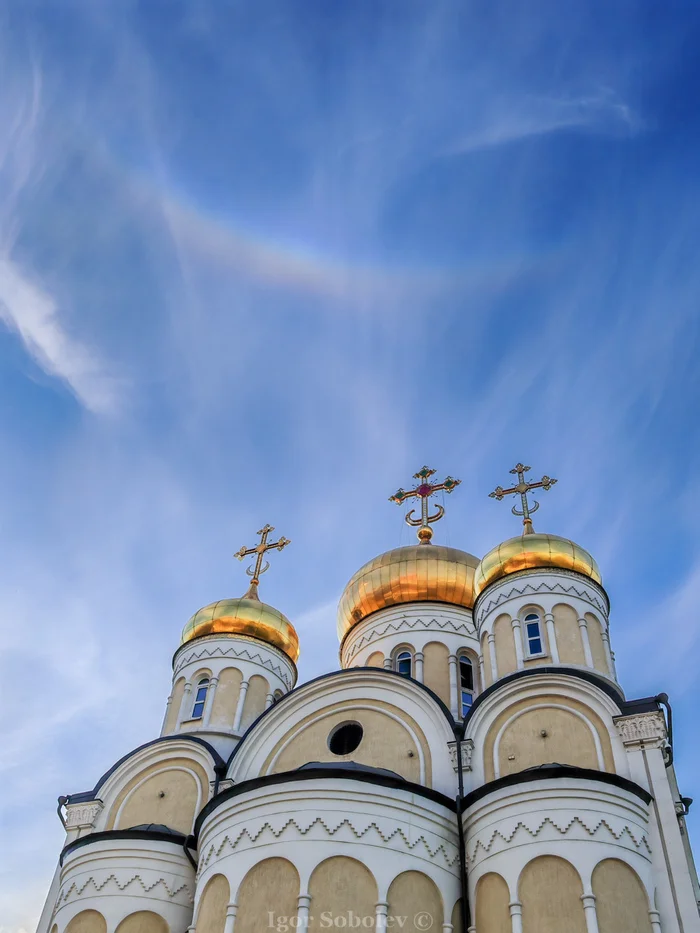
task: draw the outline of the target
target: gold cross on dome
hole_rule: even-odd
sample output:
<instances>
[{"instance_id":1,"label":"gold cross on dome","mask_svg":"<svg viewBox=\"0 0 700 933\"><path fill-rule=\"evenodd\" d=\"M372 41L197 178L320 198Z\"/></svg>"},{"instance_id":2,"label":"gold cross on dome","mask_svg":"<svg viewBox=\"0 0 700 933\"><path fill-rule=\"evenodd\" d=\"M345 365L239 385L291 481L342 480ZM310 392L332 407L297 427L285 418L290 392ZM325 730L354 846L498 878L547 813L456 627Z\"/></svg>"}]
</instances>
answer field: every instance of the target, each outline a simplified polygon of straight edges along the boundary
<instances>
[{"instance_id":1,"label":"gold cross on dome","mask_svg":"<svg viewBox=\"0 0 700 933\"><path fill-rule=\"evenodd\" d=\"M520 495L522 508L518 510L515 505L511 508L513 514L523 517L524 534L534 534L531 515L539 509L539 504L535 499L531 508L528 502L527 495L532 489L541 488L547 491L556 483L557 479L544 475L539 482L526 482L524 474L530 470L530 466L526 466L519 462L510 472L518 476L518 483L507 489L498 486L489 496L500 501L507 495L513 494Z\"/></svg>"},{"instance_id":2,"label":"gold cross on dome","mask_svg":"<svg viewBox=\"0 0 700 933\"><path fill-rule=\"evenodd\" d=\"M421 544L429 544L433 535L430 525L443 517L445 511L442 505L437 504L437 513L429 515L428 498L438 491L443 490L449 494L462 482L449 476L441 483L431 483L429 478L437 472L425 466L414 475L414 479L419 480L419 484L412 490L406 491L401 488L388 500L400 505L410 498L419 498L421 503L421 519L413 518L414 510L409 511L405 518L407 524L419 528L417 534Z\"/></svg>"},{"instance_id":3,"label":"gold cross on dome","mask_svg":"<svg viewBox=\"0 0 700 933\"><path fill-rule=\"evenodd\" d=\"M247 556L256 555L255 563L253 568L246 568L246 572L252 579L248 590L244 597L250 599L258 599L258 587L260 575L268 570L270 564L263 557L268 550L275 549L280 551L292 542L282 536L275 542L268 542L268 535L275 530L273 526L267 524L256 533L261 536L261 541L257 546L249 548L243 546L233 556L242 561Z\"/></svg>"}]
</instances>

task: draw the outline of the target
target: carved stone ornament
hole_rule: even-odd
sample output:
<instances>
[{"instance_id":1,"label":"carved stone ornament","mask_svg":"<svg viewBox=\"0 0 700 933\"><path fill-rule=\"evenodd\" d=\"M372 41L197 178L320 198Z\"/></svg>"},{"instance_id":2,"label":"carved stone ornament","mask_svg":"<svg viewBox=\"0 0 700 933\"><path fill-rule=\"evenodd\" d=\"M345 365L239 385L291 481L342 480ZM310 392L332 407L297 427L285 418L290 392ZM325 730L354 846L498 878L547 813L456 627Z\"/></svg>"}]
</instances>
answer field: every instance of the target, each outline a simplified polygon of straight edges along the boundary
<instances>
[{"instance_id":1,"label":"carved stone ornament","mask_svg":"<svg viewBox=\"0 0 700 933\"><path fill-rule=\"evenodd\" d=\"M469 739L464 739L461 744L462 771L471 771L471 765L474 746L473 740ZM457 742L450 742L448 746L454 771L457 772L458 768L457 751Z\"/></svg>"},{"instance_id":2,"label":"carved stone ornament","mask_svg":"<svg viewBox=\"0 0 700 933\"><path fill-rule=\"evenodd\" d=\"M220 793L231 788L234 784L234 780L227 778L219 780L218 787L218 793ZM213 797L216 782L212 781L210 782L211 794Z\"/></svg>"},{"instance_id":3,"label":"carved stone ornament","mask_svg":"<svg viewBox=\"0 0 700 933\"><path fill-rule=\"evenodd\" d=\"M88 803L79 803L66 805L66 828L69 829L90 827L94 826L95 821L103 809L103 803L99 799Z\"/></svg>"},{"instance_id":4,"label":"carved stone ornament","mask_svg":"<svg viewBox=\"0 0 700 933\"><path fill-rule=\"evenodd\" d=\"M663 713L659 711L651 712L619 717L614 720L624 745L629 747L643 744L648 747L661 747L666 745L667 739L667 730Z\"/></svg>"}]
</instances>

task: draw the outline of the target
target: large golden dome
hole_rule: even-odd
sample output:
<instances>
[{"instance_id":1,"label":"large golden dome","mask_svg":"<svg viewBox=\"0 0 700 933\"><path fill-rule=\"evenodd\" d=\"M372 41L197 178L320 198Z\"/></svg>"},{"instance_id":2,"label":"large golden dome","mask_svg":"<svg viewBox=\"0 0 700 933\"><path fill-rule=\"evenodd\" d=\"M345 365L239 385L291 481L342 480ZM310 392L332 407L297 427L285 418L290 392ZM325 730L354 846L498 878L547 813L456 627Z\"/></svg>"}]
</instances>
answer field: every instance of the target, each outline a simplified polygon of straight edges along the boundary
<instances>
[{"instance_id":1,"label":"large golden dome","mask_svg":"<svg viewBox=\"0 0 700 933\"><path fill-rule=\"evenodd\" d=\"M490 584L511 574L520 571L541 568L550 568L570 570L588 577L597 583L602 584L601 574L593 557L585 550L570 540L553 535L533 532L512 538L500 544L485 555L477 567L474 580L474 598L478 597Z\"/></svg>"},{"instance_id":2,"label":"large golden dome","mask_svg":"<svg viewBox=\"0 0 700 933\"><path fill-rule=\"evenodd\" d=\"M283 651L295 663L299 656L299 641L298 636L292 624L283 614L273 607L256 599L242 597L240 598L220 600L202 608L189 619L182 632L181 645L201 636L213 634L245 635L265 642Z\"/></svg>"},{"instance_id":3,"label":"large golden dome","mask_svg":"<svg viewBox=\"0 0 700 933\"><path fill-rule=\"evenodd\" d=\"M341 641L352 628L372 613L387 607L406 603L432 601L472 608L474 602L473 585L475 569L479 563L478 558L456 548L430 544L419 544L394 549L374 558L357 571L346 586L340 601L338 611L338 633Z\"/></svg>"}]
</instances>

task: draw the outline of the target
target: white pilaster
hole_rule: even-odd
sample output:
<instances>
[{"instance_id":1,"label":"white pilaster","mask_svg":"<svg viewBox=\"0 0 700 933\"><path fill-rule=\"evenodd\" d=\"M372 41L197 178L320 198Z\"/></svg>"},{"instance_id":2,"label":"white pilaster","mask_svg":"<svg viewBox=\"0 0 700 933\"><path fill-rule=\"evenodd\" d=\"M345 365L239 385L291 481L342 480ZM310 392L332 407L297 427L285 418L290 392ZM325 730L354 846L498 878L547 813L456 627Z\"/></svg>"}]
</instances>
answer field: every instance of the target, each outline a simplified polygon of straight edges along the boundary
<instances>
[{"instance_id":1,"label":"white pilaster","mask_svg":"<svg viewBox=\"0 0 700 933\"><path fill-rule=\"evenodd\" d=\"M550 612L546 612L544 616L549 646L549 650L553 663L560 663L559 655L556 637L556 633L553 614Z\"/></svg>"},{"instance_id":2,"label":"white pilaster","mask_svg":"<svg viewBox=\"0 0 700 933\"><path fill-rule=\"evenodd\" d=\"M592 654L589 636L587 620L584 618L579 618L578 621L583 646L585 661L586 665L590 668L594 668L594 664Z\"/></svg>"},{"instance_id":3,"label":"white pilaster","mask_svg":"<svg viewBox=\"0 0 700 933\"><path fill-rule=\"evenodd\" d=\"M308 928L309 920L309 911L311 900L311 896L308 894L301 894L298 896L297 907L297 923L296 930L300 933L305 933Z\"/></svg>"},{"instance_id":4,"label":"white pilaster","mask_svg":"<svg viewBox=\"0 0 700 933\"><path fill-rule=\"evenodd\" d=\"M172 703L173 696L172 691L167 700L165 712L161 728L161 736L164 734L165 728L167 722L168 716Z\"/></svg>"},{"instance_id":5,"label":"white pilaster","mask_svg":"<svg viewBox=\"0 0 700 933\"><path fill-rule=\"evenodd\" d=\"M515 617L511 619L515 649L517 669L522 669L524 665L522 642L521 623L519 617Z\"/></svg>"},{"instance_id":6,"label":"white pilaster","mask_svg":"<svg viewBox=\"0 0 700 933\"><path fill-rule=\"evenodd\" d=\"M587 894L582 894L581 899L583 904L587 933L599 933L599 929L597 920L596 905L595 907L596 898L594 894L591 893Z\"/></svg>"},{"instance_id":7,"label":"white pilaster","mask_svg":"<svg viewBox=\"0 0 700 933\"><path fill-rule=\"evenodd\" d=\"M450 704L450 709L453 717L458 718L460 713L459 706L458 675L458 663L456 655L450 654L448 658L449 672Z\"/></svg>"},{"instance_id":8,"label":"white pilaster","mask_svg":"<svg viewBox=\"0 0 700 933\"><path fill-rule=\"evenodd\" d=\"M522 914L522 904L518 901L511 901L509 905L511 920L512 933L523 933Z\"/></svg>"},{"instance_id":9,"label":"white pilaster","mask_svg":"<svg viewBox=\"0 0 700 933\"><path fill-rule=\"evenodd\" d=\"M414 656L415 666L415 679L421 683L425 682L424 681L423 664L424 666L424 656L423 652L417 651Z\"/></svg>"},{"instance_id":10,"label":"white pilaster","mask_svg":"<svg viewBox=\"0 0 700 933\"><path fill-rule=\"evenodd\" d=\"M274 701L274 694L270 693L269 692L266 696L265 710L269 708L273 705Z\"/></svg>"},{"instance_id":11,"label":"white pilaster","mask_svg":"<svg viewBox=\"0 0 700 933\"><path fill-rule=\"evenodd\" d=\"M493 633L489 633L487 637L488 639L492 678L493 682L498 681L498 672L495 645L495 636Z\"/></svg>"},{"instance_id":12,"label":"white pilaster","mask_svg":"<svg viewBox=\"0 0 700 933\"><path fill-rule=\"evenodd\" d=\"M191 708L190 710L192 683L186 680L177 721L175 731L179 729L183 721L190 718Z\"/></svg>"},{"instance_id":13,"label":"white pilaster","mask_svg":"<svg viewBox=\"0 0 700 933\"><path fill-rule=\"evenodd\" d=\"M662 929L660 919L660 913L656 910L650 910L649 915L653 933L662 933Z\"/></svg>"},{"instance_id":14,"label":"white pilaster","mask_svg":"<svg viewBox=\"0 0 700 933\"><path fill-rule=\"evenodd\" d=\"M249 680L242 680L240 687L240 691L233 724L233 729L236 733L239 730L243 712L245 700L249 684Z\"/></svg>"},{"instance_id":15,"label":"white pilaster","mask_svg":"<svg viewBox=\"0 0 700 933\"><path fill-rule=\"evenodd\" d=\"M610 675L615 679L617 678L614 659L611 648L608 631L604 629L601 634L605 653Z\"/></svg>"},{"instance_id":16,"label":"white pilaster","mask_svg":"<svg viewBox=\"0 0 700 933\"><path fill-rule=\"evenodd\" d=\"M235 920L237 912L237 905L234 903L230 903L227 907L225 922L223 933L234 933Z\"/></svg>"},{"instance_id":17,"label":"white pilaster","mask_svg":"<svg viewBox=\"0 0 700 933\"><path fill-rule=\"evenodd\" d=\"M375 929L376 933L385 933L387 926L387 919L388 903L379 901L376 905L375 910Z\"/></svg>"},{"instance_id":18,"label":"white pilaster","mask_svg":"<svg viewBox=\"0 0 700 933\"><path fill-rule=\"evenodd\" d=\"M480 652L479 657L479 665L480 679L479 690L482 691L486 688L485 670L485 666L483 656Z\"/></svg>"},{"instance_id":19,"label":"white pilaster","mask_svg":"<svg viewBox=\"0 0 700 933\"><path fill-rule=\"evenodd\" d=\"M210 719L215 695L219 680L217 676L211 676L205 703L205 707L203 711L202 722L202 726L204 727L208 726Z\"/></svg>"},{"instance_id":20,"label":"white pilaster","mask_svg":"<svg viewBox=\"0 0 700 933\"><path fill-rule=\"evenodd\" d=\"M385 657L383 663L383 667L387 670L391 670L393 665L392 666L392 661L391 657Z\"/></svg>"}]
</instances>

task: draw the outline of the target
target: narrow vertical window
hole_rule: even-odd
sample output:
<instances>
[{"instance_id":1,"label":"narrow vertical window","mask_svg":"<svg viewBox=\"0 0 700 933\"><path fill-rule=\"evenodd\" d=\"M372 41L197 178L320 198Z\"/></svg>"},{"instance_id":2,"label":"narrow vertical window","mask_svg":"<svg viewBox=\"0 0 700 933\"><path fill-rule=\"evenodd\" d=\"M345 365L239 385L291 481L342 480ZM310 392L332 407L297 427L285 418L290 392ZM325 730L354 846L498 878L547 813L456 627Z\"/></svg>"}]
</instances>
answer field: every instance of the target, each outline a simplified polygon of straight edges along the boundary
<instances>
[{"instance_id":1,"label":"narrow vertical window","mask_svg":"<svg viewBox=\"0 0 700 933\"><path fill-rule=\"evenodd\" d=\"M191 719L198 719L202 718L208 690L209 686L209 677L204 677L199 680L195 697Z\"/></svg>"},{"instance_id":2,"label":"narrow vertical window","mask_svg":"<svg viewBox=\"0 0 700 933\"><path fill-rule=\"evenodd\" d=\"M459 663L460 685L461 712L461 716L464 717L473 704L474 696L474 673L472 660L466 656L459 656Z\"/></svg>"},{"instance_id":3,"label":"narrow vertical window","mask_svg":"<svg viewBox=\"0 0 700 933\"><path fill-rule=\"evenodd\" d=\"M397 672L404 676L411 677L412 675L412 657L410 652L406 651L402 651L396 656L395 663L395 668Z\"/></svg>"},{"instance_id":4,"label":"narrow vertical window","mask_svg":"<svg viewBox=\"0 0 700 933\"><path fill-rule=\"evenodd\" d=\"M525 631L527 644L528 656L543 654L543 644L540 619L538 614L530 613L525 616Z\"/></svg>"}]
</instances>

